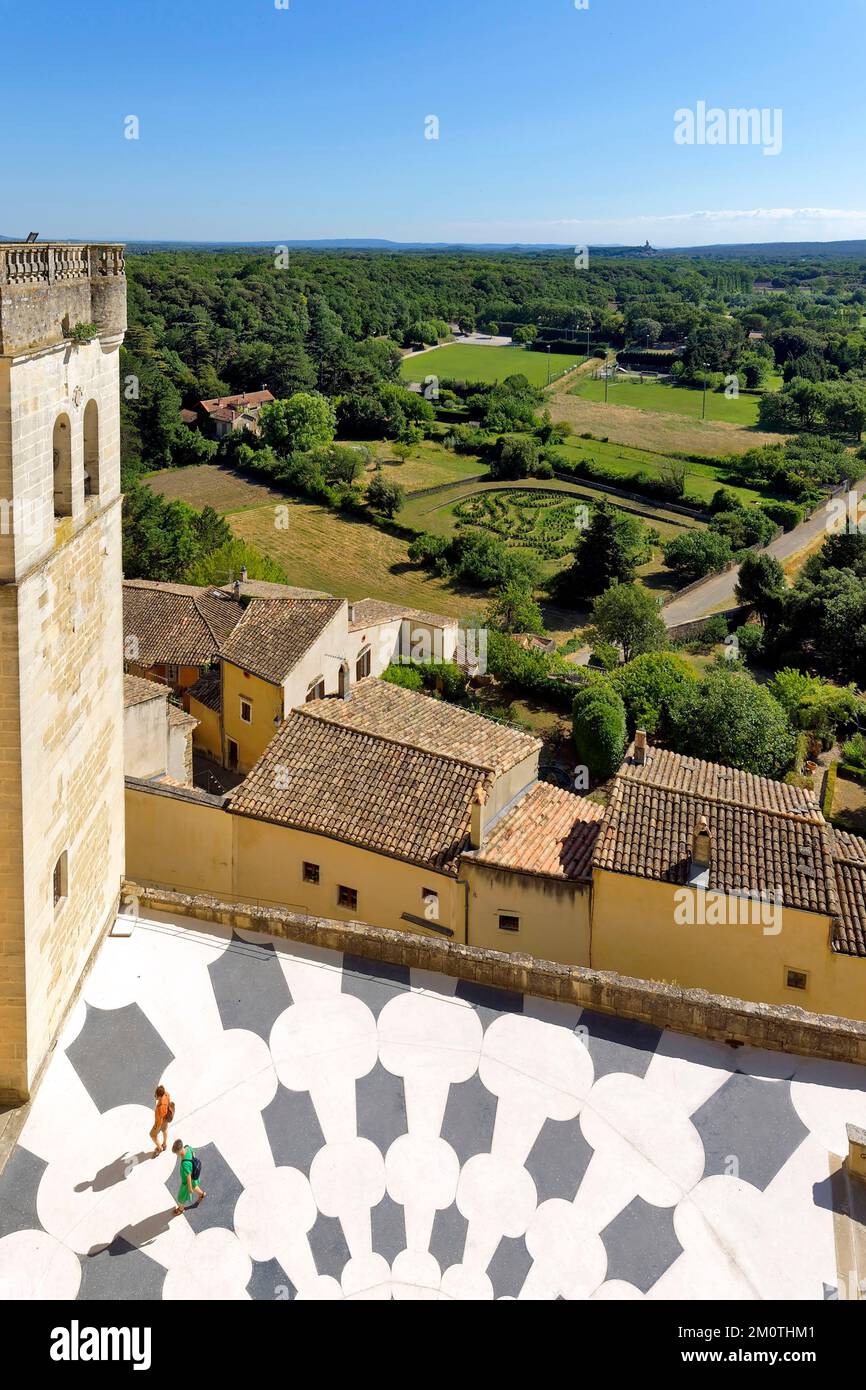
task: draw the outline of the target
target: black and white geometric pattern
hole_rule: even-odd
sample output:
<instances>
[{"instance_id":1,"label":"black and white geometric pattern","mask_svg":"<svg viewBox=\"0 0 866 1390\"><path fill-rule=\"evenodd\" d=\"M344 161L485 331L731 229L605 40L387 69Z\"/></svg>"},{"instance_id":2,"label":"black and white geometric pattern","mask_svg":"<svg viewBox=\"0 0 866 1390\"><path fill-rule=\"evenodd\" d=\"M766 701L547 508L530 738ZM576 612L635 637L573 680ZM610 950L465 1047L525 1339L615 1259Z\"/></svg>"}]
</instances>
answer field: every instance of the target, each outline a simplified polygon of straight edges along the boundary
<instances>
[{"instance_id":1,"label":"black and white geometric pattern","mask_svg":"<svg viewBox=\"0 0 866 1390\"><path fill-rule=\"evenodd\" d=\"M0 1179L0 1298L164 1299L611 1299L822 1298L837 1282L828 1156L845 1151L845 1122L866 1123L866 1076L862 1069L716 1044L573 1008L407 969L161 916L138 923L130 938L108 938L50 1065L19 1143ZM149 1157L153 1088L162 1080L178 1104L170 1138L193 1144L202 1160L206 1201L173 1218L179 1176L174 1156Z\"/></svg>"}]
</instances>

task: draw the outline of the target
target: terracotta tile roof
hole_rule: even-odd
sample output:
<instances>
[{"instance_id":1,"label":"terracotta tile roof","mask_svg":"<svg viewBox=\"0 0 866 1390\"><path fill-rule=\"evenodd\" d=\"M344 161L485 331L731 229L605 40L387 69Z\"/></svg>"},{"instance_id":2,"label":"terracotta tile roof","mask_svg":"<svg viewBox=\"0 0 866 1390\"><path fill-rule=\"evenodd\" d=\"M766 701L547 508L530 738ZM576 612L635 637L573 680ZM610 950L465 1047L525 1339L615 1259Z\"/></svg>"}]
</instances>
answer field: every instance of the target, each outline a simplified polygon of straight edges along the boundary
<instances>
[{"instance_id":1,"label":"terracotta tile roof","mask_svg":"<svg viewBox=\"0 0 866 1390\"><path fill-rule=\"evenodd\" d=\"M137 665L183 664L193 666L208 665L215 659L222 643L240 619L244 610L234 599L213 588L140 580L125 580L123 585L124 639L127 658ZM129 639L135 639L137 646L132 649ZM133 650L138 651L135 657L128 654Z\"/></svg>"},{"instance_id":2,"label":"terracotta tile roof","mask_svg":"<svg viewBox=\"0 0 866 1390\"><path fill-rule=\"evenodd\" d=\"M528 734L494 722L444 701L367 676L354 684L349 700L330 699L313 701L304 706L305 712L319 719L395 740L422 749L458 759L499 775L541 750L541 742Z\"/></svg>"},{"instance_id":3,"label":"terracotta tile roof","mask_svg":"<svg viewBox=\"0 0 866 1390\"><path fill-rule=\"evenodd\" d=\"M263 404L274 401L275 397L269 390L262 390L215 398L200 401L200 408L210 415L214 415L217 411L222 410L229 412L229 419L232 412L238 412L253 407L259 407Z\"/></svg>"},{"instance_id":4,"label":"terracotta tile roof","mask_svg":"<svg viewBox=\"0 0 866 1390\"><path fill-rule=\"evenodd\" d=\"M395 603L369 598L357 601L351 605L350 630L354 631L397 619L412 619L435 627L452 628L457 626L457 619Z\"/></svg>"},{"instance_id":5,"label":"terracotta tile roof","mask_svg":"<svg viewBox=\"0 0 866 1390\"><path fill-rule=\"evenodd\" d=\"M838 907L825 828L821 822L773 816L758 810L620 782L616 783L594 857L596 867L677 884L688 883L692 835L701 815L706 815L713 841L712 862L707 886L710 890L772 893L779 889L783 905L831 915Z\"/></svg>"},{"instance_id":6,"label":"terracotta tile roof","mask_svg":"<svg viewBox=\"0 0 866 1390\"><path fill-rule=\"evenodd\" d=\"M632 750L616 775L625 780L691 794L708 799L737 802L742 805L769 810L796 812L806 808L818 810L815 797L804 790L767 778L651 746L645 763L641 766L633 761Z\"/></svg>"},{"instance_id":7,"label":"terracotta tile roof","mask_svg":"<svg viewBox=\"0 0 866 1390\"><path fill-rule=\"evenodd\" d=\"M408 746L311 716L306 707L292 712L244 782L233 792L229 808L232 813L326 835L367 849L456 874L458 857L468 842L472 799L480 783L486 790L491 779L466 762Z\"/></svg>"},{"instance_id":8,"label":"terracotta tile roof","mask_svg":"<svg viewBox=\"0 0 866 1390\"><path fill-rule=\"evenodd\" d=\"M158 698L166 699L170 693L170 689L167 685L163 685L145 678L124 674L124 707L128 708Z\"/></svg>"},{"instance_id":9,"label":"terracotta tile roof","mask_svg":"<svg viewBox=\"0 0 866 1390\"><path fill-rule=\"evenodd\" d=\"M849 832L833 829L836 886L840 902L840 914L834 926L833 941L834 949L840 953L866 957L866 840Z\"/></svg>"},{"instance_id":10,"label":"terracotta tile roof","mask_svg":"<svg viewBox=\"0 0 866 1390\"><path fill-rule=\"evenodd\" d=\"M729 769L653 749L655 756L641 767L627 761L617 774L593 857L594 867L677 884L688 883L692 836L701 816L706 816L712 838L712 859L707 887L724 892L780 892L782 905L832 916L839 914L829 829L818 808L807 803L801 790Z\"/></svg>"},{"instance_id":11,"label":"terracotta tile roof","mask_svg":"<svg viewBox=\"0 0 866 1390\"><path fill-rule=\"evenodd\" d=\"M168 709L168 722L170 728L183 727L196 727L199 721L192 715L175 705L169 702Z\"/></svg>"},{"instance_id":12,"label":"terracotta tile roof","mask_svg":"<svg viewBox=\"0 0 866 1390\"><path fill-rule=\"evenodd\" d=\"M253 580L237 581L240 598L269 598L276 599L299 598L330 598L334 596L324 591L317 591L275 582ZM224 586L224 592L234 594L235 585L231 583Z\"/></svg>"},{"instance_id":13,"label":"terracotta tile roof","mask_svg":"<svg viewBox=\"0 0 866 1390\"><path fill-rule=\"evenodd\" d=\"M199 679L187 692L189 697L205 707L218 713L221 711L221 678L219 670L204 673Z\"/></svg>"},{"instance_id":14,"label":"terracotta tile roof","mask_svg":"<svg viewBox=\"0 0 866 1390\"><path fill-rule=\"evenodd\" d=\"M222 657L238 667L252 672L275 684L280 684L339 612L346 600L336 598L319 599L257 599L244 609L243 616L221 648Z\"/></svg>"},{"instance_id":15,"label":"terracotta tile roof","mask_svg":"<svg viewBox=\"0 0 866 1390\"><path fill-rule=\"evenodd\" d=\"M547 783L538 782L488 828L484 846L466 853L463 858L480 864L566 880L587 881L591 879L593 851L605 810L604 806Z\"/></svg>"}]
</instances>

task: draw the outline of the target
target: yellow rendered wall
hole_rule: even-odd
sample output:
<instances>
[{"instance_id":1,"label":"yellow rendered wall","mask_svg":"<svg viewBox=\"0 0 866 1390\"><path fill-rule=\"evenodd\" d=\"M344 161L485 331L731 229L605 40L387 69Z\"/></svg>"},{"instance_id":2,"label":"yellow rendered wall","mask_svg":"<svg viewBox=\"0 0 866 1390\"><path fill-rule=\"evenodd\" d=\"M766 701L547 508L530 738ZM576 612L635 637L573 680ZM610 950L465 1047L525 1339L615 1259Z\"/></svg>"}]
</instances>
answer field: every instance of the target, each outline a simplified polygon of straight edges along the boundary
<instances>
[{"instance_id":1,"label":"yellow rendered wall","mask_svg":"<svg viewBox=\"0 0 866 1390\"><path fill-rule=\"evenodd\" d=\"M424 918L423 888L430 888L439 895L439 915L435 925L450 928L458 942L465 939L465 887L452 877L323 837L233 815L219 807L171 794L162 794L126 786L127 877L134 882L282 907L339 920L362 920L378 926L440 934L402 919L402 913ZM341 908L336 898L339 884L358 891L357 908ZM312 884L303 881L303 861L320 865L320 883Z\"/></svg>"},{"instance_id":2,"label":"yellow rendered wall","mask_svg":"<svg viewBox=\"0 0 866 1390\"><path fill-rule=\"evenodd\" d=\"M866 959L837 955L830 950L830 921L825 916L781 908L779 934L766 934L760 923L722 926L677 924L675 885L597 870L594 874L592 924L591 967L635 977L661 981L758 1002L798 1006L815 1012L866 1020ZM810 972L806 991L785 986L788 968Z\"/></svg>"},{"instance_id":3,"label":"yellow rendered wall","mask_svg":"<svg viewBox=\"0 0 866 1390\"><path fill-rule=\"evenodd\" d=\"M527 954L562 964L589 966L591 887L537 876L505 872L464 860L460 873L469 885L469 945L478 948ZM517 933L499 928L499 914L517 915L521 922Z\"/></svg>"},{"instance_id":4,"label":"yellow rendered wall","mask_svg":"<svg viewBox=\"0 0 866 1390\"><path fill-rule=\"evenodd\" d=\"M274 721L276 716L282 719L283 703L282 688L252 675L245 676L242 670L225 660L222 664L223 758L228 767L228 740L232 739L238 744L238 771L246 773L253 767L273 737L278 726ZM240 700L242 696L252 703L252 724L242 722L240 715Z\"/></svg>"},{"instance_id":5,"label":"yellow rendered wall","mask_svg":"<svg viewBox=\"0 0 866 1390\"><path fill-rule=\"evenodd\" d=\"M192 696L189 701L189 713L199 721L193 732L193 747L218 762L222 762L220 720L219 713L202 704Z\"/></svg>"},{"instance_id":6,"label":"yellow rendered wall","mask_svg":"<svg viewBox=\"0 0 866 1390\"><path fill-rule=\"evenodd\" d=\"M403 913L424 917L423 889L428 886L439 894L438 926L450 928L458 942L465 939L465 888L452 877L323 837L238 816L230 816L235 828L235 894L243 899L283 906L338 920L358 920L398 930L425 931L423 926L402 920ZM358 891L357 909L340 908L336 893L340 884ZM316 885L303 882L302 872L304 860L320 865L320 882Z\"/></svg>"},{"instance_id":7,"label":"yellow rendered wall","mask_svg":"<svg viewBox=\"0 0 866 1390\"><path fill-rule=\"evenodd\" d=\"M221 808L168 795L142 791L127 786L125 796L126 818L126 876L134 882L169 887L183 892L211 894L230 898L232 892L232 818Z\"/></svg>"}]
</instances>

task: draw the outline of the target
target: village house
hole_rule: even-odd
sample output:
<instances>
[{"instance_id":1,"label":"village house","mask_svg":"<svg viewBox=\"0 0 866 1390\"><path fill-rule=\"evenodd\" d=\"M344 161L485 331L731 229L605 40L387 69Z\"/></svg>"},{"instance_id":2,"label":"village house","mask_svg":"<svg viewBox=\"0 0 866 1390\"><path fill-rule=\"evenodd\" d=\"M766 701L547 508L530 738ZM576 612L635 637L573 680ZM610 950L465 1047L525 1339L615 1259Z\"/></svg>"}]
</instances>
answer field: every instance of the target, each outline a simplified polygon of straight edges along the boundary
<instances>
[{"instance_id":1,"label":"village house","mask_svg":"<svg viewBox=\"0 0 866 1390\"><path fill-rule=\"evenodd\" d=\"M802 789L650 747L640 732L611 785L606 805L538 781L539 741L442 701L365 677L342 699L317 699L291 713L246 780L231 795L194 806L162 796L157 806L153 787L127 784L128 871L137 881L407 930L450 936L471 945L764 1002L861 1019L866 1011L866 841L834 830Z\"/></svg>"},{"instance_id":2,"label":"village house","mask_svg":"<svg viewBox=\"0 0 866 1390\"><path fill-rule=\"evenodd\" d=\"M222 589L146 580L123 580L124 658L127 673L162 682L183 696L216 661L221 646L243 615L243 609L233 594Z\"/></svg>"},{"instance_id":3,"label":"village house","mask_svg":"<svg viewBox=\"0 0 866 1390\"><path fill-rule=\"evenodd\" d=\"M197 721L171 700L169 687L143 678L126 674L124 678L124 775L146 779L170 779L180 785L191 785L193 778L193 731Z\"/></svg>"},{"instance_id":4,"label":"village house","mask_svg":"<svg viewBox=\"0 0 866 1390\"><path fill-rule=\"evenodd\" d=\"M258 391L201 400L198 404L197 421L204 430L219 439L236 430L247 430L254 434L259 434L259 416L262 406L275 400L274 394L264 388Z\"/></svg>"},{"instance_id":5,"label":"village house","mask_svg":"<svg viewBox=\"0 0 866 1390\"><path fill-rule=\"evenodd\" d=\"M591 966L773 1004L796 1004L813 1011L859 1018L866 1016L866 841L829 826L811 795L801 788L649 746L641 731L615 778L594 852Z\"/></svg>"},{"instance_id":6,"label":"village house","mask_svg":"<svg viewBox=\"0 0 866 1390\"><path fill-rule=\"evenodd\" d=\"M288 712L310 700L333 696L345 699L354 683L370 676L380 676L392 662L403 660L453 661L458 651L458 627L456 619L369 598L353 604L325 593L244 578L221 591L238 603L241 616L214 657L219 672L204 671L187 692L189 711L196 719L195 748L231 771L247 772L255 765Z\"/></svg>"}]
</instances>

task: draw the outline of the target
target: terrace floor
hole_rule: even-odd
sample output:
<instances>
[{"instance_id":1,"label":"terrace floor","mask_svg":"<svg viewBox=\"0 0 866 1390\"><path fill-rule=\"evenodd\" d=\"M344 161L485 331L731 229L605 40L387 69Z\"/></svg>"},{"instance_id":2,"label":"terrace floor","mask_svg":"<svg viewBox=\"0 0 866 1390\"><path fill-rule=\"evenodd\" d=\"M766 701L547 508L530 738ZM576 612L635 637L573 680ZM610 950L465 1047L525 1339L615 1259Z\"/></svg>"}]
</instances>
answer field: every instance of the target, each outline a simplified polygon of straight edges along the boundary
<instances>
[{"instance_id":1,"label":"terrace floor","mask_svg":"<svg viewBox=\"0 0 866 1390\"><path fill-rule=\"evenodd\" d=\"M862 1069L716 1044L464 982L158 915L138 922L130 938L108 938L51 1060L16 1148L0 1178L0 1298L164 1299L819 1299L836 1296L847 1275L839 1238L837 1156L845 1152L845 1122L866 1126L866 1072ZM193 1144L203 1162L204 1204L173 1218L177 1179L174 1156L149 1157L152 1089L161 1078L178 1104L171 1136Z\"/></svg>"}]
</instances>

